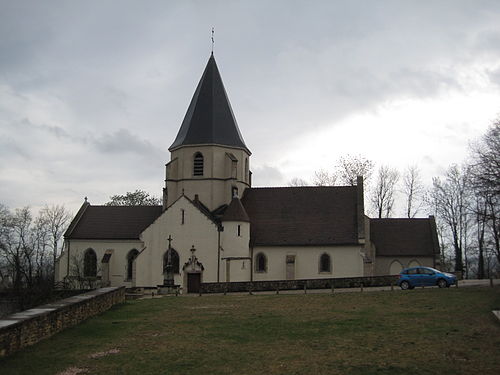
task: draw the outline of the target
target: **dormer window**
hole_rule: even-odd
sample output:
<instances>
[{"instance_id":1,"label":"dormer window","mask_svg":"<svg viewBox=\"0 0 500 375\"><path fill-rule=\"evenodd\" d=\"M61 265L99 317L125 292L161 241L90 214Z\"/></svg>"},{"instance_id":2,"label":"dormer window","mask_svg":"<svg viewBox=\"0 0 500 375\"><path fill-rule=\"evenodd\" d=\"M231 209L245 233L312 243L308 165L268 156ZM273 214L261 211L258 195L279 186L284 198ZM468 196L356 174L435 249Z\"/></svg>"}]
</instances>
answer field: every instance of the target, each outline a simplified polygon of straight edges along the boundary
<instances>
[{"instance_id":1,"label":"dormer window","mask_svg":"<svg viewBox=\"0 0 500 375\"><path fill-rule=\"evenodd\" d=\"M193 164L193 176L203 176L204 164L204 159L203 155L199 152L198 152L194 155Z\"/></svg>"}]
</instances>

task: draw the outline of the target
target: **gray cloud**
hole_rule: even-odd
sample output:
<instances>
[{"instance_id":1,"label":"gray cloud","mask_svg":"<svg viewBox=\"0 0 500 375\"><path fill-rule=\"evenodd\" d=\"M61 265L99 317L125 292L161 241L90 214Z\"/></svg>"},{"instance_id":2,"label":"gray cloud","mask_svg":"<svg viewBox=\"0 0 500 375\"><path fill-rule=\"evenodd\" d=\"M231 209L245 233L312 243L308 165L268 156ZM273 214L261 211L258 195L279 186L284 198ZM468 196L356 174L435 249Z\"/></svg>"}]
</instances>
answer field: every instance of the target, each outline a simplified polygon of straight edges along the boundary
<instances>
[{"instance_id":1,"label":"gray cloud","mask_svg":"<svg viewBox=\"0 0 500 375\"><path fill-rule=\"evenodd\" d=\"M460 70L470 67L490 77L493 87L500 88L500 74L490 66L500 59L500 4L495 1L438 1L434 2L368 1L316 1L255 1L175 2L149 1L147 5L136 1L98 1L80 2L20 0L2 3L0 11L0 154L0 181L5 188L1 192L11 205L37 204L46 199L56 199L57 191L65 192L64 200L80 203L82 194L92 195L98 201L112 194L134 189L137 181L160 193L164 163L169 160L167 148L175 137L210 52L210 29L216 25L215 54L236 116L246 142L253 152L254 179L259 184L284 184L286 179L272 164L307 135L330 126L351 115L374 110L382 103L400 98L421 98L429 100L444 93L464 90ZM1 177L9 162L20 170L17 176ZM29 174L36 175L38 194L29 185Z\"/></svg>"}]
</instances>

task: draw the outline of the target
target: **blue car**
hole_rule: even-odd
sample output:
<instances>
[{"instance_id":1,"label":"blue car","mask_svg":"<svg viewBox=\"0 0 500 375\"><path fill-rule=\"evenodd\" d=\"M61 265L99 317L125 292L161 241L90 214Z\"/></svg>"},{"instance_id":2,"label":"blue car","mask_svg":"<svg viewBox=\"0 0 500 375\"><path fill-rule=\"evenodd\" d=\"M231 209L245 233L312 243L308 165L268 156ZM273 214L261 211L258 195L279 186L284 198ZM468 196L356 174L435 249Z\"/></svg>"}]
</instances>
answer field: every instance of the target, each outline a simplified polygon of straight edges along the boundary
<instances>
[{"instance_id":1,"label":"blue car","mask_svg":"<svg viewBox=\"0 0 500 375\"><path fill-rule=\"evenodd\" d=\"M414 267L405 269L399 274L399 278L397 283L401 288L403 290L412 289L417 286L436 286L443 288L456 284L457 280L456 276L452 274L440 271L430 267Z\"/></svg>"}]
</instances>

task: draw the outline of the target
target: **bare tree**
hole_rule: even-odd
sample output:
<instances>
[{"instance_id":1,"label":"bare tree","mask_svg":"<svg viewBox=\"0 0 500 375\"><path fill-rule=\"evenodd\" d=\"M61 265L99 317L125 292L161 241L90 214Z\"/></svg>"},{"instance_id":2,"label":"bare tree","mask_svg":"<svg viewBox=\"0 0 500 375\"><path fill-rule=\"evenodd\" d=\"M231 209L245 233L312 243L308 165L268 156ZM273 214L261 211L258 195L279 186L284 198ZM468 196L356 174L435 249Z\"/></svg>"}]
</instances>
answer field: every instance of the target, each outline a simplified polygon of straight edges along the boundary
<instances>
[{"instance_id":1,"label":"bare tree","mask_svg":"<svg viewBox=\"0 0 500 375\"><path fill-rule=\"evenodd\" d=\"M345 157L340 157L336 167L338 177L341 183L346 185L355 186L357 183L357 176L363 176L365 183L369 180L372 174L374 166L373 162L360 155L348 155Z\"/></svg>"},{"instance_id":2,"label":"bare tree","mask_svg":"<svg viewBox=\"0 0 500 375\"><path fill-rule=\"evenodd\" d=\"M376 184L373 189L371 200L374 208L379 218L391 216L394 206L396 185L399 179L399 172L395 169L385 166L381 166L378 171L376 182Z\"/></svg>"},{"instance_id":3,"label":"bare tree","mask_svg":"<svg viewBox=\"0 0 500 375\"><path fill-rule=\"evenodd\" d=\"M431 193L431 197L434 208L437 214L446 225L450 235L454 251L455 271L464 271L463 257L463 253L467 251L467 234L469 222L468 202L469 196L469 182L467 178L468 171L465 169L460 170L455 164L447 170L444 181L437 177L433 179L433 187Z\"/></svg>"},{"instance_id":4,"label":"bare tree","mask_svg":"<svg viewBox=\"0 0 500 375\"><path fill-rule=\"evenodd\" d=\"M63 234L67 227L71 219L71 214L65 209L64 205L54 205L50 206L47 205L41 210L40 215L40 226L46 226L46 227L50 234L51 240L51 244L53 255L53 261L52 266L55 273L56 262L58 255L58 244L59 244Z\"/></svg>"},{"instance_id":5,"label":"bare tree","mask_svg":"<svg viewBox=\"0 0 500 375\"><path fill-rule=\"evenodd\" d=\"M322 169L314 172L313 184L317 186L334 186L336 182L337 178L337 177L334 173L330 173Z\"/></svg>"},{"instance_id":6,"label":"bare tree","mask_svg":"<svg viewBox=\"0 0 500 375\"><path fill-rule=\"evenodd\" d=\"M100 283L99 277L95 276L87 276L85 273L85 261L84 256L80 253L72 256L70 260L70 264L69 277L67 277L65 281L69 283L69 287L73 289L75 288L82 289L94 289L98 287ZM100 273L100 267L96 271L96 275Z\"/></svg>"},{"instance_id":7,"label":"bare tree","mask_svg":"<svg viewBox=\"0 0 500 375\"><path fill-rule=\"evenodd\" d=\"M422 182L419 168L415 165L408 167L405 172L403 179L403 188L402 190L405 197L406 205L405 209L405 213L408 218L414 218L417 214L423 204L425 191L425 187Z\"/></svg>"},{"instance_id":8,"label":"bare tree","mask_svg":"<svg viewBox=\"0 0 500 375\"><path fill-rule=\"evenodd\" d=\"M110 197L110 201L105 204L108 206L130 206L145 205L149 206L154 205L160 205L161 203L160 198L152 196L148 193L142 190L137 189L135 192L128 192L123 195L114 195Z\"/></svg>"},{"instance_id":9,"label":"bare tree","mask_svg":"<svg viewBox=\"0 0 500 375\"><path fill-rule=\"evenodd\" d=\"M475 198L474 212L477 238L476 239L478 255L478 263L477 276L479 280L485 277L485 240L487 217L488 203L484 196L480 195L476 195Z\"/></svg>"},{"instance_id":10,"label":"bare tree","mask_svg":"<svg viewBox=\"0 0 500 375\"><path fill-rule=\"evenodd\" d=\"M496 256L498 264L500 261L500 120L498 118L479 141L471 147L470 175L475 195L480 196L485 204L485 210L481 210L475 213L485 216L477 222L485 225L487 239L484 239Z\"/></svg>"},{"instance_id":11,"label":"bare tree","mask_svg":"<svg viewBox=\"0 0 500 375\"><path fill-rule=\"evenodd\" d=\"M294 177L288 182L288 186L293 187L297 187L308 186L309 184L307 181L301 178Z\"/></svg>"},{"instance_id":12,"label":"bare tree","mask_svg":"<svg viewBox=\"0 0 500 375\"><path fill-rule=\"evenodd\" d=\"M472 158L471 173L473 177L473 182L476 187L488 192L491 196L500 197L500 119L498 119L489 129L480 142L472 147Z\"/></svg>"}]
</instances>

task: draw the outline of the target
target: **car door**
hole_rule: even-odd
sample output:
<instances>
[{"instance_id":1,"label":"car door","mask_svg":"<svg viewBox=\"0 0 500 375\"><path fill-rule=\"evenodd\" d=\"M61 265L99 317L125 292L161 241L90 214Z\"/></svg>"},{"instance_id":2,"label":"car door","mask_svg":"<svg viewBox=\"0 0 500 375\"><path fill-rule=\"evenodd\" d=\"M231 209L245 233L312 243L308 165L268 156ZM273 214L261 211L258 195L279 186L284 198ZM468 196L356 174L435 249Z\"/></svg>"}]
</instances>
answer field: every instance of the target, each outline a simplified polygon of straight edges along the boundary
<instances>
[{"instance_id":1,"label":"car door","mask_svg":"<svg viewBox=\"0 0 500 375\"><path fill-rule=\"evenodd\" d=\"M412 286L419 286L420 284L420 278L419 269L417 268L410 268L412 269L408 269L408 277L409 281Z\"/></svg>"},{"instance_id":2,"label":"car door","mask_svg":"<svg viewBox=\"0 0 500 375\"><path fill-rule=\"evenodd\" d=\"M430 286L435 285L434 278L434 272L429 269L425 268L420 268L419 274L420 274L421 285L424 286Z\"/></svg>"}]
</instances>

